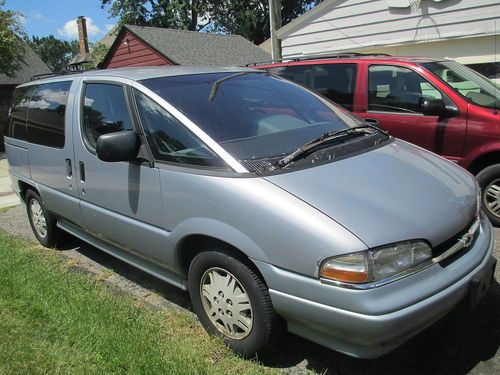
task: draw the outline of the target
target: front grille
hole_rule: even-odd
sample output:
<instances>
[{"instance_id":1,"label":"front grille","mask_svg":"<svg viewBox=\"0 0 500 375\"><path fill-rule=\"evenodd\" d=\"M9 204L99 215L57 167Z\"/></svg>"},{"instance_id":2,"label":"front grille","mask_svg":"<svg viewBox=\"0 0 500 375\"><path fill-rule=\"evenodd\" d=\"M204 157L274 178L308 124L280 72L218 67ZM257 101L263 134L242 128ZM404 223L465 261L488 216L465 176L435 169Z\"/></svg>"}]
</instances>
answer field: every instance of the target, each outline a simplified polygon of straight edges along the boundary
<instances>
[{"instance_id":1,"label":"front grille","mask_svg":"<svg viewBox=\"0 0 500 375\"><path fill-rule=\"evenodd\" d=\"M476 217L463 229L459 232L447 240L433 248L433 258L435 259L440 257L449 250L456 245L459 244L461 239L475 226L476 222L480 221L479 217ZM468 253L475 243L479 233L479 228L477 228L473 235L472 241L469 245L464 247L452 254L451 254L438 262L442 267L445 267L453 262L462 256Z\"/></svg>"}]
</instances>

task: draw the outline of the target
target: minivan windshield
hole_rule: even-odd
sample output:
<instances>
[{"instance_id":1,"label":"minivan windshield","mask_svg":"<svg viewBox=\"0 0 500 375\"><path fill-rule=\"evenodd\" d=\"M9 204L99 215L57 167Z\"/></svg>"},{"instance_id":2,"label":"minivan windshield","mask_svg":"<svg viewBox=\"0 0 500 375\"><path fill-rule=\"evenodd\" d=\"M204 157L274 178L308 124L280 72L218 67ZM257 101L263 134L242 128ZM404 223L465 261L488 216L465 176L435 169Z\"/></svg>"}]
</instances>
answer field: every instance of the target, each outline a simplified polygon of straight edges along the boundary
<instances>
[{"instance_id":1,"label":"minivan windshield","mask_svg":"<svg viewBox=\"0 0 500 375\"><path fill-rule=\"evenodd\" d=\"M295 84L260 71L226 72L165 77L143 80L142 84L153 91L180 111L240 161L251 161L265 159L279 158L289 154L305 143L323 134L363 124L362 120L352 115L347 111Z\"/></svg>"},{"instance_id":2,"label":"minivan windshield","mask_svg":"<svg viewBox=\"0 0 500 375\"><path fill-rule=\"evenodd\" d=\"M455 61L440 61L438 62L431 62L420 64L425 68L442 80L446 83L458 93L473 103L490 108L498 108L500 104L500 87L492 81L471 69Z\"/></svg>"}]
</instances>

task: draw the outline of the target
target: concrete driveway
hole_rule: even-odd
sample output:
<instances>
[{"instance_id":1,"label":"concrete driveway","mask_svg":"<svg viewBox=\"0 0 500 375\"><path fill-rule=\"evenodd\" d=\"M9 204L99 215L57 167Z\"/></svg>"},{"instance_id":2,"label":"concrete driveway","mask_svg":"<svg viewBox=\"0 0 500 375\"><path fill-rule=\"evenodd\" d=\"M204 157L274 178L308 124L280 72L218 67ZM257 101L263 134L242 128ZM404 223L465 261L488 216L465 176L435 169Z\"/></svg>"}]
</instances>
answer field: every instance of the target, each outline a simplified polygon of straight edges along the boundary
<instances>
[{"instance_id":1,"label":"concrete driveway","mask_svg":"<svg viewBox=\"0 0 500 375\"><path fill-rule=\"evenodd\" d=\"M258 359L266 366L279 369L288 374L301 374L309 371L327 374L451 374L455 375L470 374L482 374L487 375L500 374L500 284L500 267L497 267L495 276L497 281L480 303L475 311L471 312L462 307L457 308L449 315L396 350L381 358L374 360L359 360L332 351L290 334L286 336L275 350L266 354ZM180 309L192 314L187 293L181 291L115 259L98 250L75 239L70 239L65 249L61 250L61 257L76 269L91 273L111 287L133 296L154 308L171 308ZM0 228L14 235L34 240L23 206L18 206L0 214ZM495 230L495 257L500 260L500 228Z\"/></svg>"}]
</instances>

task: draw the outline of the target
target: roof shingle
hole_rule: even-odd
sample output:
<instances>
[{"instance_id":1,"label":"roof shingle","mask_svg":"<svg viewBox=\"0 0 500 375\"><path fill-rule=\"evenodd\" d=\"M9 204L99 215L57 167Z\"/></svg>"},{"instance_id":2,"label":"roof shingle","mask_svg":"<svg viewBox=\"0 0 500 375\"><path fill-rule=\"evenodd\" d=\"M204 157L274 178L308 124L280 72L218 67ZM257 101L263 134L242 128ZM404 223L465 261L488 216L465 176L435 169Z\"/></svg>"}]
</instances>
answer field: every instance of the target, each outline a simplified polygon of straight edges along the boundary
<instances>
[{"instance_id":1,"label":"roof shingle","mask_svg":"<svg viewBox=\"0 0 500 375\"><path fill-rule=\"evenodd\" d=\"M30 47L24 44L25 52L24 59L24 63L21 63L21 68L14 77L9 77L4 74L0 74L0 85L17 85L30 80L32 76L40 74L51 73L50 69Z\"/></svg>"},{"instance_id":2,"label":"roof shingle","mask_svg":"<svg viewBox=\"0 0 500 375\"><path fill-rule=\"evenodd\" d=\"M254 44L238 35L213 34L191 31L169 29L165 28L125 25L124 27L176 64L183 65L232 65L239 66L254 62L270 60L270 55Z\"/></svg>"}]
</instances>

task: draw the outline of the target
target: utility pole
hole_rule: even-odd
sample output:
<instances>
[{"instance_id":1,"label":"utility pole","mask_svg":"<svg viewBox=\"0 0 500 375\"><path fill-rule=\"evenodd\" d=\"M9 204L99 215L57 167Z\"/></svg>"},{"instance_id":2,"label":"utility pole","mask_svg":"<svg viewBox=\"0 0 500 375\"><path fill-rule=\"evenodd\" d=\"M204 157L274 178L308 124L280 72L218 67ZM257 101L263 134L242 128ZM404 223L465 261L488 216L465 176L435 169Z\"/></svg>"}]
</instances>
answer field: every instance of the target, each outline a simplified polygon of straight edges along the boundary
<instances>
[{"instance_id":1,"label":"utility pole","mask_svg":"<svg viewBox=\"0 0 500 375\"><path fill-rule=\"evenodd\" d=\"M281 40L277 36L276 31L281 28L282 24L281 13L281 0L269 0L270 31L272 59L281 59Z\"/></svg>"}]
</instances>

